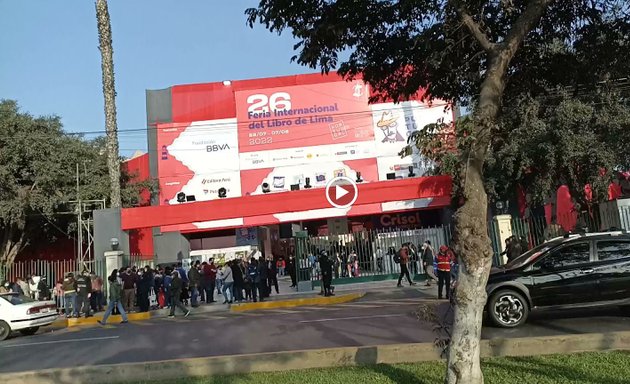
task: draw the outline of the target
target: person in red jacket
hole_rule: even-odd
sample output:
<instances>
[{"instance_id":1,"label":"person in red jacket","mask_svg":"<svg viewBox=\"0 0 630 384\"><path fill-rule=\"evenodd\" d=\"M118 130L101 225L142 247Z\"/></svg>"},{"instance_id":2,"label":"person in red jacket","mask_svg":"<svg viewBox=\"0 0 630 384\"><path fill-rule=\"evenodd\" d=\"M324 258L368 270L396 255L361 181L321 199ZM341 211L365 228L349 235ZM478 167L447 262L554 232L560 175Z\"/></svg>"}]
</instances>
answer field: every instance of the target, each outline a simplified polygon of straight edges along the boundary
<instances>
[{"instance_id":1,"label":"person in red jacket","mask_svg":"<svg viewBox=\"0 0 630 384\"><path fill-rule=\"evenodd\" d=\"M452 253L447 246L443 245L439 248L439 252L436 258L437 262L438 278L438 299L443 299L443 289L446 285L446 299L449 299L450 293L451 268L451 264L453 260Z\"/></svg>"}]
</instances>

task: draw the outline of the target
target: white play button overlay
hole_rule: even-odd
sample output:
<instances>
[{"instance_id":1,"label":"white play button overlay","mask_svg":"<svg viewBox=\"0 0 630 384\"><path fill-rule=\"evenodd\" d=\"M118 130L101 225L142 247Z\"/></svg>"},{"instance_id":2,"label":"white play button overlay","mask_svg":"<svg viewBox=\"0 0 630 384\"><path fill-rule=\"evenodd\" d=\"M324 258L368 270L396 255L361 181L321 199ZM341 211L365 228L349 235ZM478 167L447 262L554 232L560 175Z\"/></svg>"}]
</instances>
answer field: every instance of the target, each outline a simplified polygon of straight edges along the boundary
<instances>
[{"instance_id":1,"label":"white play button overlay","mask_svg":"<svg viewBox=\"0 0 630 384\"><path fill-rule=\"evenodd\" d=\"M350 193L343 188L337 185L335 187L335 200L338 200L344 196Z\"/></svg>"},{"instance_id":2,"label":"white play button overlay","mask_svg":"<svg viewBox=\"0 0 630 384\"><path fill-rule=\"evenodd\" d=\"M342 209L350 207L356 200L358 196L358 187L352 179L345 177L338 177L329 181L326 187L326 197L329 203L334 207Z\"/></svg>"}]
</instances>

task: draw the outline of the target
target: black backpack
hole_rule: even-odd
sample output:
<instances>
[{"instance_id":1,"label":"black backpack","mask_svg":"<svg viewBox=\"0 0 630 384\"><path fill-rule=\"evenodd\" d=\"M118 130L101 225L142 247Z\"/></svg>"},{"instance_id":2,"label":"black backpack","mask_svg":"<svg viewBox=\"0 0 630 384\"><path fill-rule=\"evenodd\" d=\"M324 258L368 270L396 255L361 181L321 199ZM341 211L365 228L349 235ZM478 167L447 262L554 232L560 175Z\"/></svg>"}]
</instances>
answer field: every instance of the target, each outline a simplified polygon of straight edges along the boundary
<instances>
[{"instance_id":1,"label":"black backpack","mask_svg":"<svg viewBox=\"0 0 630 384\"><path fill-rule=\"evenodd\" d=\"M401 257L400 250L397 250L393 257L393 261L397 264L399 264L401 260Z\"/></svg>"}]
</instances>

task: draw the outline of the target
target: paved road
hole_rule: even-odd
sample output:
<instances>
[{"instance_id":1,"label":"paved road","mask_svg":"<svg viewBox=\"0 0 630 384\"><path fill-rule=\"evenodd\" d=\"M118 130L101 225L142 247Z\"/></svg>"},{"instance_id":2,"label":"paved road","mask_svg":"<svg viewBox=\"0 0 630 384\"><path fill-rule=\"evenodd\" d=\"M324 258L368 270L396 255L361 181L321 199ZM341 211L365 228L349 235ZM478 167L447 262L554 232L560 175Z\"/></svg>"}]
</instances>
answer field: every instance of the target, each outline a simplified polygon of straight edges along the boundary
<instances>
[{"instance_id":1,"label":"paved road","mask_svg":"<svg viewBox=\"0 0 630 384\"><path fill-rule=\"evenodd\" d=\"M209 314L173 319L154 319L144 322L93 328L71 328L52 332L44 330L32 337L16 337L0 343L0 372L6 372L87 365L150 361L182 358L267 352L334 347L433 341L435 337L430 324L418 321L414 313L420 300L426 301L426 292L409 288L392 292L368 294L364 299L358 302L326 307L303 307L236 314L230 313ZM527 326L514 330L484 328L483 338L514 337L602 331L630 330L630 318L622 317L613 311L603 312L566 313L563 318L557 319L544 314L535 316Z\"/></svg>"}]
</instances>

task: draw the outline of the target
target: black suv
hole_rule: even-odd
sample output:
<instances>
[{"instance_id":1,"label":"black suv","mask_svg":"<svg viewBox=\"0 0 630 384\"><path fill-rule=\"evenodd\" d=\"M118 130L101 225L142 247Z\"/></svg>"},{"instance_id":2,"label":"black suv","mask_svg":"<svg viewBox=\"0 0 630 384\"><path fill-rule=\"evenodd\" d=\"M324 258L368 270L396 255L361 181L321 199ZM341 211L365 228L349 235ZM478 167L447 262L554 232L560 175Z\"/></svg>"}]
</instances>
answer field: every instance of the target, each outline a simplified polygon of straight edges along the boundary
<instances>
[{"instance_id":1,"label":"black suv","mask_svg":"<svg viewBox=\"0 0 630 384\"><path fill-rule=\"evenodd\" d=\"M492 269L487 286L488 300L486 308L489 319L497 326L509 328L520 326L525 323L531 310L540 309L563 309L607 305L630 306L630 235L624 231L572 234L548 241L532 249L501 267Z\"/></svg>"}]
</instances>

